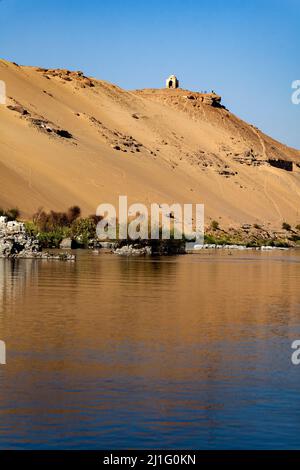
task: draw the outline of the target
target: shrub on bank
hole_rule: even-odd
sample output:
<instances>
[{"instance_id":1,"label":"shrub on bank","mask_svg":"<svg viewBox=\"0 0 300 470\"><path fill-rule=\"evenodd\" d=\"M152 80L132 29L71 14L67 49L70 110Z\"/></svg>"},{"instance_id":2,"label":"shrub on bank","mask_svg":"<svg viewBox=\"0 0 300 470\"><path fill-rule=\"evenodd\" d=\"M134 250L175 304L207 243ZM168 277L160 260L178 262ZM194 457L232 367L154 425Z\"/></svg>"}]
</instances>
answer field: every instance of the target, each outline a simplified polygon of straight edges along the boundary
<instances>
[{"instance_id":1,"label":"shrub on bank","mask_svg":"<svg viewBox=\"0 0 300 470\"><path fill-rule=\"evenodd\" d=\"M76 219L71 225L70 231L71 237L77 241L80 245L88 246L89 242L97 237L96 232L96 226L97 226L95 218L88 217L90 218Z\"/></svg>"},{"instance_id":2,"label":"shrub on bank","mask_svg":"<svg viewBox=\"0 0 300 470\"><path fill-rule=\"evenodd\" d=\"M64 238L68 238L70 235L70 229L66 228L59 228L51 232L40 232L37 234L37 238L39 241L42 248L59 248L60 244Z\"/></svg>"},{"instance_id":3,"label":"shrub on bank","mask_svg":"<svg viewBox=\"0 0 300 470\"><path fill-rule=\"evenodd\" d=\"M58 248L64 238L71 238L80 246L88 246L90 241L96 239L96 227L99 219L95 216L91 216L87 218L80 218L81 211L78 206L73 206L66 212L56 212L54 211L46 212L40 209L34 214L32 222L25 222L26 230L28 234L37 238L40 242L42 248Z\"/></svg>"},{"instance_id":4,"label":"shrub on bank","mask_svg":"<svg viewBox=\"0 0 300 470\"><path fill-rule=\"evenodd\" d=\"M20 216L20 212L18 208L13 208L6 210L0 208L0 216L2 216L6 217L8 221L12 221L17 220Z\"/></svg>"},{"instance_id":5,"label":"shrub on bank","mask_svg":"<svg viewBox=\"0 0 300 470\"><path fill-rule=\"evenodd\" d=\"M59 248L63 239L67 238L71 238L74 244L80 247L98 247L100 242L98 241L96 232L97 224L102 218L92 215L86 218L81 218L81 209L77 206L73 206L65 212L54 212L56 211L45 212L40 208L33 217L33 221L25 223L26 231L29 235L39 240L42 248ZM282 228L290 231L289 235L286 240L272 238L267 239L253 234L247 238L237 231L227 233L223 230L218 230L218 222L212 221L211 225L212 233L206 233L204 237L204 244L223 245L246 245L255 248L264 245L278 247L286 247L300 245L300 235L292 231L290 224L283 222ZM170 226L170 237L167 241L162 238L162 228L159 229L159 240L153 240L149 237L149 240L120 240L116 241L116 247L121 248L125 245L135 245L141 248L146 247L150 247L153 254L177 254L185 252L185 243L189 240L183 239L177 239L174 226ZM10 220L16 220L20 213L18 208L6 210L0 209L0 215L5 215ZM120 228L117 224L117 234ZM255 228L260 227L256 224ZM107 240L112 242L115 240Z\"/></svg>"},{"instance_id":6,"label":"shrub on bank","mask_svg":"<svg viewBox=\"0 0 300 470\"><path fill-rule=\"evenodd\" d=\"M26 233L30 236L39 240L41 248L59 248L61 242L64 238L68 238L70 235L70 228L66 227L58 227L52 231L42 231L38 228L34 222L25 222Z\"/></svg>"},{"instance_id":7,"label":"shrub on bank","mask_svg":"<svg viewBox=\"0 0 300 470\"><path fill-rule=\"evenodd\" d=\"M211 227L213 231L215 231L219 229L219 222L215 220L214 219L211 223Z\"/></svg>"},{"instance_id":8,"label":"shrub on bank","mask_svg":"<svg viewBox=\"0 0 300 470\"><path fill-rule=\"evenodd\" d=\"M236 244L240 244L239 242L235 241L234 241L229 237L224 236L220 237L217 237L211 234L205 234L204 236L204 240L205 244L225 245Z\"/></svg>"},{"instance_id":9,"label":"shrub on bank","mask_svg":"<svg viewBox=\"0 0 300 470\"><path fill-rule=\"evenodd\" d=\"M41 208L34 214L33 218L33 222L38 228L42 232L46 232L50 233L65 227L69 227L80 217L81 211L78 206L74 206L69 208L67 212L61 212L51 211L48 213Z\"/></svg>"},{"instance_id":10,"label":"shrub on bank","mask_svg":"<svg viewBox=\"0 0 300 470\"><path fill-rule=\"evenodd\" d=\"M290 246L291 245L287 242L280 240L270 240L265 243L266 246L268 246L280 248L289 248Z\"/></svg>"},{"instance_id":11,"label":"shrub on bank","mask_svg":"<svg viewBox=\"0 0 300 470\"><path fill-rule=\"evenodd\" d=\"M287 231L291 231L291 225L285 222L283 222L282 227L282 229Z\"/></svg>"}]
</instances>

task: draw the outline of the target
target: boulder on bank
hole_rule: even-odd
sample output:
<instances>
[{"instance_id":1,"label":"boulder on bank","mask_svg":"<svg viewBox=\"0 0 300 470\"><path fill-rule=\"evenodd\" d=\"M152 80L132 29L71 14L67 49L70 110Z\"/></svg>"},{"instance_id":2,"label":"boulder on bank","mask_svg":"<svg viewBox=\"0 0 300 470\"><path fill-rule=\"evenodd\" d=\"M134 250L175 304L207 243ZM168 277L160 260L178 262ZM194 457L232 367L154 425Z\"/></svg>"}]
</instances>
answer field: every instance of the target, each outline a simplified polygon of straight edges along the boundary
<instances>
[{"instance_id":1,"label":"boulder on bank","mask_svg":"<svg viewBox=\"0 0 300 470\"><path fill-rule=\"evenodd\" d=\"M113 249L114 253L119 255L134 256L143 255L162 256L177 255L186 253L185 245L185 241L181 239L180 240L174 239L159 239L155 240L140 240L133 242L128 241L130 240L123 240L116 243Z\"/></svg>"},{"instance_id":2,"label":"boulder on bank","mask_svg":"<svg viewBox=\"0 0 300 470\"><path fill-rule=\"evenodd\" d=\"M118 248L114 250L114 254L120 255L123 256L140 256L151 255L152 253L151 247L147 246L143 247L141 247L138 245L125 245L120 248Z\"/></svg>"},{"instance_id":3,"label":"boulder on bank","mask_svg":"<svg viewBox=\"0 0 300 470\"><path fill-rule=\"evenodd\" d=\"M112 250L115 249L116 245L114 242L100 242L99 245L100 243L100 248L108 250Z\"/></svg>"},{"instance_id":4,"label":"boulder on bank","mask_svg":"<svg viewBox=\"0 0 300 470\"><path fill-rule=\"evenodd\" d=\"M60 245L60 249L75 249L77 245L75 241L71 238L65 238L61 241Z\"/></svg>"},{"instance_id":5,"label":"boulder on bank","mask_svg":"<svg viewBox=\"0 0 300 470\"><path fill-rule=\"evenodd\" d=\"M75 260L75 256L70 254L63 253L54 253L42 252L38 239L30 236L26 233L25 225L16 221L11 222L7 222L6 218L2 217L0 221L0 258L19 259L43 259L69 261Z\"/></svg>"},{"instance_id":6,"label":"boulder on bank","mask_svg":"<svg viewBox=\"0 0 300 470\"><path fill-rule=\"evenodd\" d=\"M218 250L258 250L263 251L282 250L286 250L290 249L288 247L274 246L260 245L262 246L252 246L233 244L209 244L197 245L196 243L192 249L187 252L190 253L196 253L202 250L209 250L213 249Z\"/></svg>"}]
</instances>

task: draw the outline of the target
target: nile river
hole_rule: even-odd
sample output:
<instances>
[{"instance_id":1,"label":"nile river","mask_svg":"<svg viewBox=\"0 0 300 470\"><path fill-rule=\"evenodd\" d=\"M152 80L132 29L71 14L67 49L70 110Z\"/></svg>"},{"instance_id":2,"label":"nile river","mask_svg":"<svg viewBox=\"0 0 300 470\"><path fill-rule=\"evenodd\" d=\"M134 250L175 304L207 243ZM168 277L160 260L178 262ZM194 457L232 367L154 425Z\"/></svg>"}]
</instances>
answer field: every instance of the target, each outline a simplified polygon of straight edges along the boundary
<instances>
[{"instance_id":1,"label":"nile river","mask_svg":"<svg viewBox=\"0 0 300 470\"><path fill-rule=\"evenodd\" d=\"M154 259L150 258L121 258L114 255L78 251L76 264L53 261L20 260L16 262L0 259L0 339L7 343L7 366L0 365L0 449L124 449L128 448L203 449L264 449L300 448L300 368L291 364L291 343L300 337L300 252L223 252Z\"/></svg>"}]
</instances>

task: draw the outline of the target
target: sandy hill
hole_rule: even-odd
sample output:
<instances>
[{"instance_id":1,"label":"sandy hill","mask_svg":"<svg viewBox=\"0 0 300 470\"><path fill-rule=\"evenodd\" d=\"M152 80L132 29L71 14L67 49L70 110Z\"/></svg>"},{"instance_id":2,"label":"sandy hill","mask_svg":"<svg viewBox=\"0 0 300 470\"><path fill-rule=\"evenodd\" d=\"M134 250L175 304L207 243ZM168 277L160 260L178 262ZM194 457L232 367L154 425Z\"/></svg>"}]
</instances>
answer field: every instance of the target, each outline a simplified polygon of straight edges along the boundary
<instances>
[{"instance_id":1,"label":"sandy hill","mask_svg":"<svg viewBox=\"0 0 300 470\"><path fill-rule=\"evenodd\" d=\"M257 222L279 227L284 220L293 224L300 223L299 207L300 193L300 152L284 146L238 118L223 107L217 95L196 93L185 90L154 89L127 91L106 82L85 77L83 73L23 66L0 60L0 80L5 81L7 89L7 104L0 107L0 207L18 206L25 216L30 216L38 208L61 210L78 203L86 214L95 213L97 205L103 202L116 203L119 194L127 194L130 202L154 202L205 203L207 221L217 218L223 226Z\"/></svg>"}]
</instances>

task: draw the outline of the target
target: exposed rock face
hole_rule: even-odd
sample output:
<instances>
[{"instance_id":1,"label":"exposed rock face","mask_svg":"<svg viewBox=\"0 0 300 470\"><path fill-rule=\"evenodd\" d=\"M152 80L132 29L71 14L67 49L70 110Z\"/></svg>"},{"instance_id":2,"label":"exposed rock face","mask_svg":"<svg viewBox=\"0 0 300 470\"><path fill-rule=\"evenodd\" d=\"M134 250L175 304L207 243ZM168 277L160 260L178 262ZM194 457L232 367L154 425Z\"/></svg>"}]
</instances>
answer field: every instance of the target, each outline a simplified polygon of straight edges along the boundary
<instances>
[{"instance_id":1,"label":"exposed rock face","mask_svg":"<svg viewBox=\"0 0 300 470\"><path fill-rule=\"evenodd\" d=\"M210 94L205 94L202 96L202 100L204 104L215 107L220 107L221 105L221 96L212 93ZM200 99L201 101L201 98Z\"/></svg>"},{"instance_id":2,"label":"exposed rock face","mask_svg":"<svg viewBox=\"0 0 300 470\"><path fill-rule=\"evenodd\" d=\"M18 104L14 105L16 106L10 105L6 107L12 111L14 111L21 114L22 115L29 115L28 109L27 111L23 106L22 106Z\"/></svg>"},{"instance_id":3,"label":"exposed rock face","mask_svg":"<svg viewBox=\"0 0 300 470\"><path fill-rule=\"evenodd\" d=\"M5 230L1 229L0 232L0 258L32 258L41 252L38 241L28 236L25 232L21 231L20 232L16 231Z\"/></svg>"},{"instance_id":4,"label":"exposed rock face","mask_svg":"<svg viewBox=\"0 0 300 470\"><path fill-rule=\"evenodd\" d=\"M52 254L42 251L38 240L29 236L26 232L24 224L16 221L8 222L5 217L0 217L0 258L19 259L19 258L30 259L44 259L67 260L75 261L75 256L68 254Z\"/></svg>"},{"instance_id":5,"label":"exposed rock face","mask_svg":"<svg viewBox=\"0 0 300 470\"><path fill-rule=\"evenodd\" d=\"M114 251L115 254L125 256L140 256L151 255L152 253L151 247L145 246L147 247L140 247L137 245L125 245L124 247L118 248Z\"/></svg>"},{"instance_id":6,"label":"exposed rock face","mask_svg":"<svg viewBox=\"0 0 300 470\"><path fill-rule=\"evenodd\" d=\"M68 139L72 139L73 138L72 134L68 131L63 129L56 128L50 121L46 121L41 119L31 119L31 124L38 129L46 133L56 135L60 137Z\"/></svg>"},{"instance_id":7,"label":"exposed rock face","mask_svg":"<svg viewBox=\"0 0 300 470\"><path fill-rule=\"evenodd\" d=\"M221 108L225 107L221 104L222 100L222 97L214 92L209 93L205 92L194 92L186 90L169 90L168 94L165 94L166 90L157 90L147 89L145 90L136 90L137 95L148 95L155 100L164 101L172 106L178 107L179 104L184 104L187 111L189 107L190 108L196 108L201 107L201 103L202 104L212 107Z\"/></svg>"},{"instance_id":8,"label":"exposed rock face","mask_svg":"<svg viewBox=\"0 0 300 470\"><path fill-rule=\"evenodd\" d=\"M100 248L102 248L108 250L113 250L115 247L115 243L111 242L101 242L100 244Z\"/></svg>"},{"instance_id":9,"label":"exposed rock face","mask_svg":"<svg viewBox=\"0 0 300 470\"><path fill-rule=\"evenodd\" d=\"M282 169L286 171L293 171L293 162L291 161L282 160L274 159L269 159L268 162L269 162L271 166Z\"/></svg>"},{"instance_id":10,"label":"exposed rock face","mask_svg":"<svg viewBox=\"0 0 300 470\"><path fill-rule=\"evenodd\" d=\"M97 129L98 133L102 136L103 140L110 144L113 149L119 151L125 152L138 153L142 151L147 149L131 135L126 135L121 132L116 130L112 130L106 127L102 122L98 120L94 117L88 117L83 114L89 121Z\"/></svg>"},{"instance_id":11,"label":"exposed rock face","mask_svg":"<svg viewBox=\"0 0 300 470\"><path fill-rule=\"evenodd\" d=\"M248 166L257 166L266 165L268 162L261 157L260 158L259 154L254 152L253 149L251 149L246 151L241 154L236 154L233 158L233 159L241 164L244 164Z\"/></svg>"},{"instance_id":12,"label":"exposed rock face","mask_svg":"<svg viewBox=\"0 0 300 470\"><path fill-rule=\"evenodd\" d=\"M60 246L61 249L71 249L75 248L76 242L70 238L66 238L61 241Z\"/></svg>"},{"instance_id":13,"label":"exposed rock face","mask_svg":"<svg viewBox=\"0 0 300 470\"><path fill-rule=\"evenodd\" d=\"M145 256L143 255L162 256L175 255L186 254L185 244L184 240L173 240L175 239L167 240L158 239L156 240L141 240L135 243L125 242L128 244L123 244L124 242L115 245L113 249L113 253L118 255L129 256Z\"/></svg>"},{"instance_id":14,"label":"exposed rock face","mask_svg":"<svg viewBox=\"0 0 300 470\"><path fill-rule=\"evenodd\" d=\"M42 73L44 77L48 80L54 78L68 82L72 82L82 88L89 87L94 87L95 85L93 80L85 76L82 71L70 71L66 69L48 69L39 67L35 71Z\"/></svg>"},{"instance_id":15,"label":"exposed rock face","mask_svg":"<svg viewBox=\"0 0 300 470\"><path fill-rule=\"evenodd\" d=\"M194 246L194 250L189 252L190 253L194 252L195 253L202 250L209 250L213 249L220 250L254 250L259 251L259 250L263 251L282 250L286 250L290 249L286 247L266 246L263 245L259 247L251 247L244 245L239 245L231 244L227 245L205 244L203 245L196 245Z\"/></svg>"},{"instance_id":16,"label":"exposed rock face","mask_svg":"<svg viewBox=\"0 0 300 470\"><path fill-rule=\"evenodd\" d=\"M33 126L37 129L47 134L67 139L73 139L73 135L68 131L60 128L56 125L50 121L45 119L33 112L29 112L24 106L14 99L10 97L10 102L13 104L6 106L9 110L20 114L20 117L25 119L29 124Z\"/></svg>"}]
</instances>

